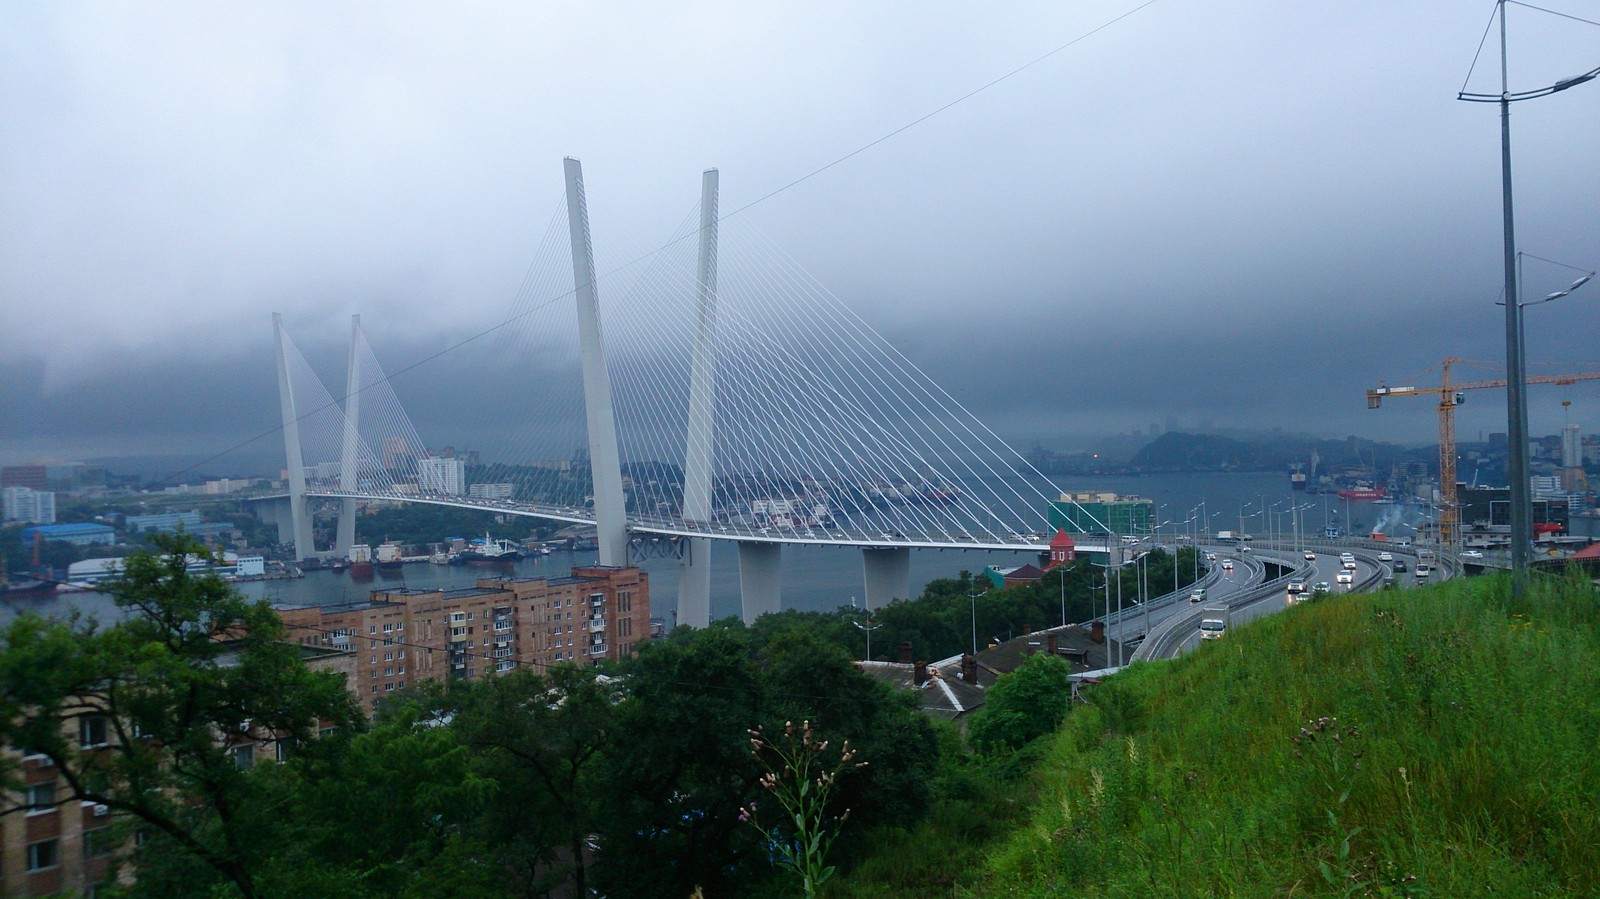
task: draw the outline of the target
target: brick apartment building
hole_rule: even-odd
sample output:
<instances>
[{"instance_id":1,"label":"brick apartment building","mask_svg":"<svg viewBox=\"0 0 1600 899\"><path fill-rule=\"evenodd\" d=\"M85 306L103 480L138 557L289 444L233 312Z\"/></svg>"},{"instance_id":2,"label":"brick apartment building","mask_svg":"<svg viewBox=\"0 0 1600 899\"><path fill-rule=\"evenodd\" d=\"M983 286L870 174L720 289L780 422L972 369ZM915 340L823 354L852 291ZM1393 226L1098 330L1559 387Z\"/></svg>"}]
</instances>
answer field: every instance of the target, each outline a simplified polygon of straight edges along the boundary
<instances>
[{"instance_id":1,"label":"brick apartment building","mask_svg":"<svg viewBox=\"0 0 1600 899\"><path fill-rule=\"evenodd\" d=\"M369 600L342 605L278 610L292 637L303 644L353 649L356 667L349 685L369 712L385 697L416 682L454 677L472 679L524 665L589 664L630 655L637 644L648 638L650 613L648 574L632 567L576 566L569 577L479 579L473 587L449 590L375 590Z\"/></svg>"},{"instance_id":2,"label":"brick apartment building","mask_svg":"<svg viewBox=\"0 0 1600 899\"><path fill-rule=\"evenodd\" d=\"M454 590L377 590L368 601L329 607L278 610L310 667L339 672L370 714L379 700L418 681L450 677L475 678L523 665L590 664L627 655L650 634L649 576L635 567L575 566L570 577L478 580L474 587ZM0 816L0 896L92 895L108 876L115 847L110 841L111 814L96 805L69 801L58 771L43 757L0 748L20 764L26 785L24 794L4 797L6 806L25 804L39 808ZM230 735L227 746L236 763L243 767L279 758L279 747L269 735ZM81 748L94 749L107 744L109 721L88 708L68 722Z\"/></svg>"},{"instance_id":3,"label":"brick apartment building","mask_svg":"<svg viewBox=\"0 0 1600 899\"><path fill-rule=\"evenodd\" d=\"M0 806L22 809L0 817L0 897L37 897L67 895L93 896L112 874L114 854L121 848L112 842L113 815L106 806L72 800L58 770L46 756L25 753L12 748L0 748L17 768L24 788L0 799ZM85 704L76 714L68 714L63 723L67 734L84 751L114 751L115 737L110 720L96 708ZM230 734L227 742L229 754L240 767L281 757L281 747L271 734ZM303 646L302 659L310 668L344 674L348 682L354 679L353 653L315 646Z\"/></svg>"}]
</instances>

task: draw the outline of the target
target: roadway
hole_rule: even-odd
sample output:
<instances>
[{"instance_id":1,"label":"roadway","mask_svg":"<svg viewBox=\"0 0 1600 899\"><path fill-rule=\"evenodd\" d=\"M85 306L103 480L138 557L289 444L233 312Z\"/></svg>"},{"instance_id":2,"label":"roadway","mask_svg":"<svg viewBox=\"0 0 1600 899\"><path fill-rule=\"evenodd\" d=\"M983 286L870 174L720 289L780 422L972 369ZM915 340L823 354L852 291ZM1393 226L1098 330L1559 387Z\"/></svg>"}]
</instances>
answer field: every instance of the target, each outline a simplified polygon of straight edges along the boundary
<instances>
[{"instance_id":1,"label":"roadway","mask_svg":"<svg viewBox=\"0 0 1600 899\"><path fill-rule=\"evenodd\" d=\"M1418 560L1414 550L1395 547L1379 549L1369 545L1332 547L1320 544L1309 547L1315 558L1306 559L1303 552L1287 546L1255 546L1250 553L1238 553L1238 547L1208 547L1221 559L1235 559L1234 573L1220 571L1219 584L1231 588L1209 591L1204 603L1173 602L1167 604L1167 614L1158 618L1153 614L1151 626L1134 654L1134 660L1176 657L1200 644L1198 625L1207 608L1228 608L1230 629L1237 625L1297 604L1286 591L1289 580L1304 579L1308 590L1319 581L1331 585L1324 601L1337 599L1341 594L1372 590L1382 586L1385 575L1393 574L1396 587L1404 589L1420 583L1414 574ZM1350 585L1338 584L1337 576L1342 567L1339 553L1349 551L1357 562ZM1262 559L1270 559L1290 570L1289 574L1266 580ZM1428 580L1444 580L1456 575L1459 569L1447 561L1438 565ZM1385 553L1406 563L1406 573L1392 572L1392 562L1379 557Z\"/></svg>"}]
</instances>

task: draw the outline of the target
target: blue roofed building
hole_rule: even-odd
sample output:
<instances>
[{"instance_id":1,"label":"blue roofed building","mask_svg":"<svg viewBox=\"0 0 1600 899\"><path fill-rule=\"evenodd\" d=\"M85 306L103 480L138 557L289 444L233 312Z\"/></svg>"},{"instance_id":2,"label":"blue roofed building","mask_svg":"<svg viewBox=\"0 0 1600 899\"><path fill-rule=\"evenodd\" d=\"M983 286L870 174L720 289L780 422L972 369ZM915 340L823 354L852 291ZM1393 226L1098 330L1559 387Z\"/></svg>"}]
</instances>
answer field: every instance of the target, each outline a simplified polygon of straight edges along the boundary
<instances>
[{"instance_id":1,"label":"blue roofed building","mask_svg":"<svg viewBox=\"0 0 1600 899\"><path fill-rule=\"evenodd\" d=\"M46 541L58 541L80 546L99 545L113 545L117 542L115 529L107 525L88 523L42 525L26 528L22 531L21 538L25 545L34 542L36 533Z\"/></svg>"}]
</instances>

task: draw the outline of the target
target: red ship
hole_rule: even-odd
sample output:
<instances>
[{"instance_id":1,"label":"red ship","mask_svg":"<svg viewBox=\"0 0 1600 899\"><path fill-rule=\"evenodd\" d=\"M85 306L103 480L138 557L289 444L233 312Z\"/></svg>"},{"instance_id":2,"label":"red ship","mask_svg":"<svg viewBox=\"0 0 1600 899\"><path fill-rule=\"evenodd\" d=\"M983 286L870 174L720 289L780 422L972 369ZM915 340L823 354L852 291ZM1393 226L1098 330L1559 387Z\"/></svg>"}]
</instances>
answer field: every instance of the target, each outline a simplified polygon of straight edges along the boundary
<instances>
[{"instance_id":1,"label":"red ship","mask_svg":"<svg viewBox=\"0 0 1600 899\"><path fill-rule=\"evenodd\" d=\"M1360 487L1338 490L1337 495L1346 500L1359 501L1367 501L1383 499L1387 497L1386 489L1382 485L1375 487Z\"/></svg>"}]
</instances>

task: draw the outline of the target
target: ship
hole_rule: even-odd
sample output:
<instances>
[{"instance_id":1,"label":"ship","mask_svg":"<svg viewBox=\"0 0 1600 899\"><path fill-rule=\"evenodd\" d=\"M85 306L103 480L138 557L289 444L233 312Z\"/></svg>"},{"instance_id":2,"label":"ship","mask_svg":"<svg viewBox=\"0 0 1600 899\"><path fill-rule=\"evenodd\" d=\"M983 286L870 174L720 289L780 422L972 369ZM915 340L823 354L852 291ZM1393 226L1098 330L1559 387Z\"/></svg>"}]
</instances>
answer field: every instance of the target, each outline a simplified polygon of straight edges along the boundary
<instances>
[{"instance_id":1,"label":"ship","mask_svg":"<svg viewBox=\"0 0 1600 899\"><path fill-rule=\"evenodd\" d=\"M363 544L353 544L350 549L350 562L348 570L351 576L358 579L370 579L373 575L372 551L369 545Z\"/></svg>"},{"instance_id":2,"label":"ship","mask_svg":"<svg viewBox=\"0 0 1600 899\"><path fill-rule=\"evenodd\" d=\"M399 544L387 540L376 548L375 568L389 570L398 569L403 563L401 548Z\"/></svg>"},{"instance_id":3,"label":"ship","mask_svg":"<svg viewBox=\"0 0 1600 899\"><path fill-rule=\"evenodd\" d=\"M56 593L57 585L54 581L42 580L30 577L12 580L7 571L4 555L0 553L0 600L43 598Z\"/></svg>"},{"instance_id":4,"label":"ship","mask_svg":"<svg viewBox=\"0 0 1600 899\"><path fill-rule=\"evenodd\" d=\"M1383 499L1388 496L1383 485L1377 486L1360 486L1338 490L1337 495L1344 499L1354 501L1370 501Z\"/></svg>"},{"instance_id":5,"label":"ship","mask_svg":"<svg viewBox=\"0 0 1600 899\"><path fill-rule=\"evenodd\" d=\"M1289 474L1291 488L1296 491L1305 491L1307 487L1307 475L1302 465L1296 464L1291 467Z\"/></svg>"},{"instance_id":6,"label":"ship","mask_svg":"<svg viewBox=\"0 0 1600 899\"><path fill-rule=\"evenodd\" d=\"M514 542L507 540L495 540L486 532L482 542L474 541L454 556L454 561L461 563L469 563L490 564L515 562L524 557L522 551Z\"/></svg>"}]
</instances>

